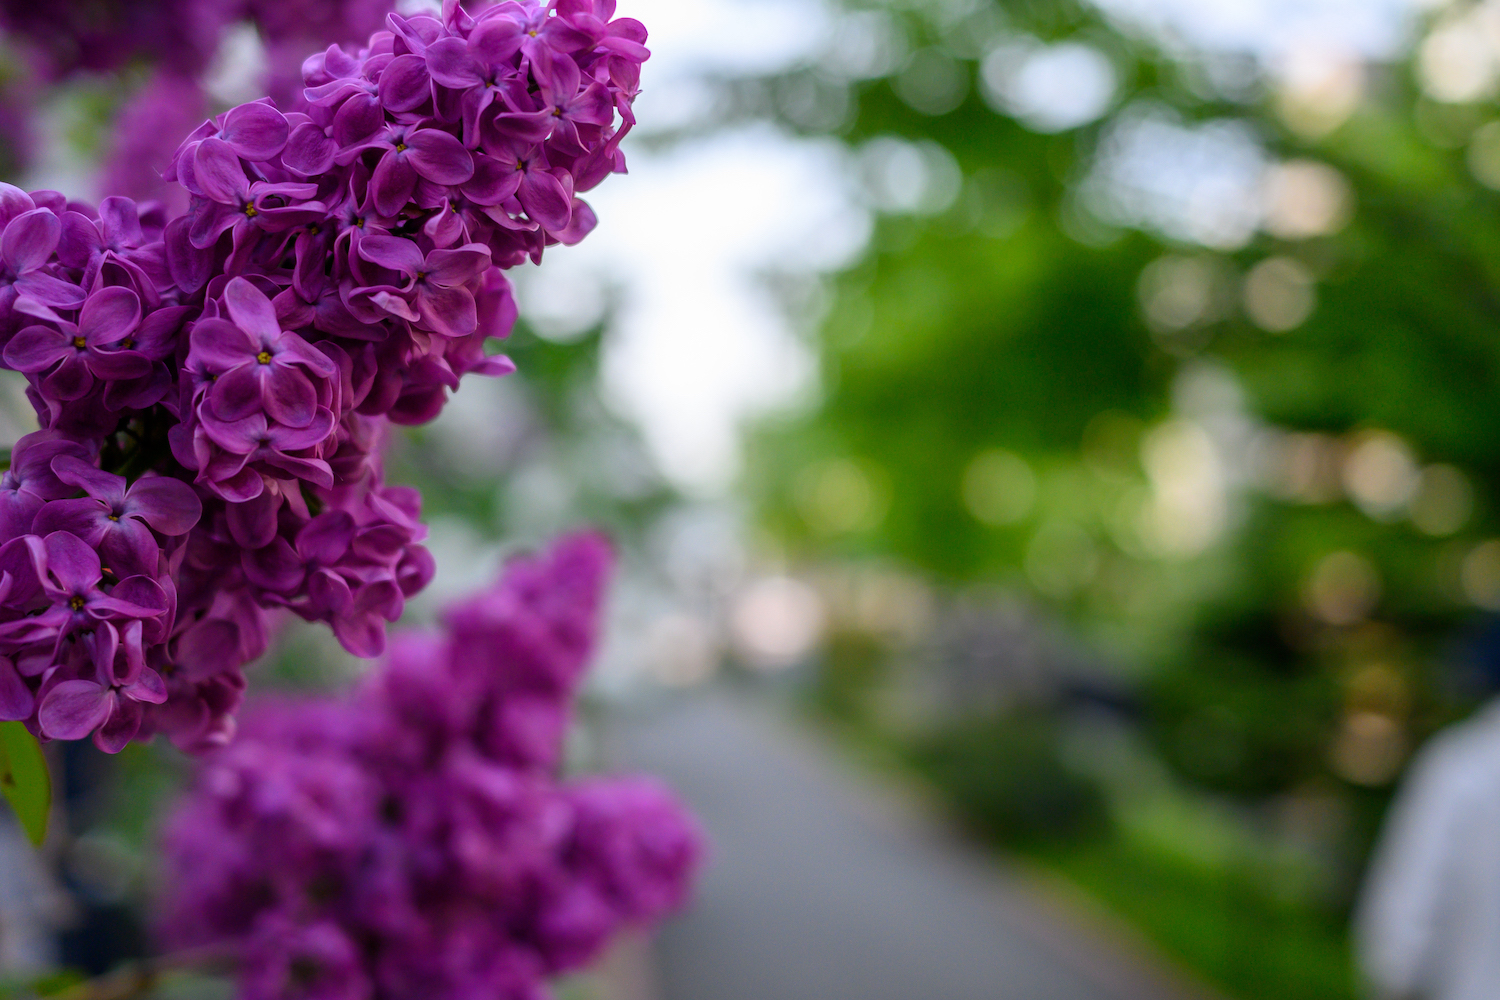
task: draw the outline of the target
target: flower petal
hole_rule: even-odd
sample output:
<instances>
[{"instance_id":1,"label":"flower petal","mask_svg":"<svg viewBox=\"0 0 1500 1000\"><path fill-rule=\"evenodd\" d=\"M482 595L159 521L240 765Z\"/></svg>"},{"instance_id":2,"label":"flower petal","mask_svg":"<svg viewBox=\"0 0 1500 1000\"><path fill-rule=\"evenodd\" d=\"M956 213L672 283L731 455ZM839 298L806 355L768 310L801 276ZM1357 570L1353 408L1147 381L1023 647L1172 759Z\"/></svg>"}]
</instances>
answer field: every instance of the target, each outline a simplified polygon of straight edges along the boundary
<instances>
[{"instance_id":1,"label":"flower petal","mask_svg":"<svg viewBox=\"0 0 1500 1000\"><path fill-rule=\"evenodd\" d=\"M236 277L229 281L222 294L231 320L240 328L262 343L273 340L280 335L281 329L274 306L269 298L250 281L242 277Z\"/></svg>"},{"instance_id":2,"label":"flower petal","mask_svg":"<svg viewBox=\"0 0 1500 1000\"><path fill-rule=\"evenodd\" d=\"M36 325L26 327L19 331L4 348L3 357L7 366L15 371L30 373L42 371L64 358L76 353L70 337L50 327Z\"/></svg>"},{"instance_id":3,"label":"flower petal","mask_svg":"<svg viewBox=\"0 0 1500 1000\"><path fill-rule=\"evenodd\" d=\"M91 347L114 344L128 336L138 326L141 315L141 300L134 290L119 286L109 286L91 294L84 303L79 318L79 330Z\"/></svg>"},{"instance_id":4,"label":"flower petal","mask_svg":"<svg viewBox=\"0 0 1500 1000\"><path fill-rule=\"evenodd\" d=\"M449 337L462 337L471 333L477 328L477 313L473 295L464 287L448 287L420 287L417 297L417 306L423 322L430 330Z\"/></svg>"},{"instance_id":5,"label":"flower petal","mask_svg":"<svg viewBox=\"0 0 1500 1000\"><path fill-rule=\"evenodd\" d=\"M30 530L34 533L42 535L59 532L75 535L91 546L99 545L111 523L108 519L108 508L96 499L86 497L52 501L43 505L34 517Z\"/></svg>"},{"instance_id":6,"label":"flower petal","mask_svg":"<svg viewBox=\"0 0 1500 1000\"><path fill-rule=\"evenodd\" d=\"M405 238L382 235L369 235L360 240L357 249L359 257L386 269L411 276L424 269L424 259L420 250L413 241Z\"/></svg>"},{"instance_id":7,"label":"flower petal","mask_svg":"<svg viewBox=\"0 0 1500 1000\"><path fill-rule=\"evenodd\" d=\"M220 376L213 384L207 396L208 406L219 420L233 422L248 418L261 411L263 394L262 385L268 374L266 366L251 362L234 368Z\"/></svg>"},{"instance_id":8,"label":"flower petal","mask_svg":"<svg viewBox=\"0 0 1500 1000\"><path fill-rule=\"evenodd\" d=\"M197 320L190 334L190 360L202 364L208 371L220 374L238 366L252 362L258 350L258 345L248 333L226 320L214 317Z\"/></svg>"},{"instance_id":9,"label":"flower petal","mask_svg":"<svg viewBox=\"0 0 1500 1000\"><path fill-rule=\"evenodd\" d=\"M121 476L96 468L92 463L84 461L73 455L61 454L52 459L50 465L51 470L61 482L85 491L91 497L110 507L118 506L124 501L126 494L126 480Z\"/></svg>"},{"instance_id":10,"label":"flower petal","mask_svg":"<svg viewBox=\"0 0 1500 1000\"><path fill-rule=\"evenodd\" d=\"M29 686L16 669L12 660L7 657L0 657L0 721L16 721L28 719L35 708L35 697Z\"/></svg>"},{"instance_id":11,"label":"flower petal","mask_svg":"<svg viewBox=\"0 0 1500 1000\"><path fill-rule=\"evenodd\" d=\"M505 63L520 49L524 33L523 26L510 18L492 17L480 23L469 36L468 47L475 59L486 66L497 67Z\"/></svg>"},{"instance_id":12,"label":"flower petal","mask_svg":"<svg viewBox=\"0 0 1500 1000\"><path fill-rule=\"evenodd\" d=\"M446 132L430 128L413 131L407 135L406 140L412 165L420 175L435 183L447 185L461 184L473 176L474 169L472 156L459 139Z\"/></svg>"},{"instance_id":13,"label":"flower petal","mask_svg":"<svg viewBox=\"0 0 1500 1000\"><path fill-rule=\"evenodd\" d=\"M38 271L34 271L24 275L15 282L15 290L21 295L51 307L70 310L78 308L86 299L83 289L72 283Z\"/></svg>"},{"instance_id":14,"label":"flower petal","mask_svg":"<svg viewBox=\"0 0 1500 1000\"><path fill-rule=\"evenodd\" d=\"M154 529L168 536L184 535L195 526L201 517L203 505L191 487L180 480L163 476L152 476L137 480L126 495L125 514L142 519Z\"/></svg>"},{"instance_id":15,"label":"flower petal","mask_svg":"<svg viewBox=\"0 0 1500 1000\"><path fill-rule=\"evenodd\" d=\"M59 683L47 693L38 711L38 721L43 734L53 739L74 740L83 738L109 719L115 707L115 699L109 690L97 683L85 680L72 680Z\"/></svg>"},{"instance_id":16,"label":"flower petal","mask_svg":"<svg viewBox=\"0 0 1500 1000\"><path fill-rule=\"evenodd\" d=\"M255 162L270 160L283 150L288 141L289 126L285 117L273 107L265 103L255 102L240 105L227 112L219 136L241 157Z\"/></svg>"},{"instance_id":17,"label":"flower petal","mask_svg":"<svg viewBox=\"0 0 1500 1000\"><path fill-rule=\"evenodd\" d=\"M34 209L23 213L11 220L0 237L0 256L13 273L18 275L38 268L48 260L58 245L61 235L61 223L56 215L45 209Z\"/></svg>"},{"instance_id":18,"label":"flower petal","mask_svg":"<svg viewBox=\"0 0 1500 1000\"><path fill-rule=\"evenodd\" d=\"M212 201L234 207L248 197L249 185L238 156L233 148L223 140L210 136L200 142L193 153L193 167L195 182L204 195Z\"/></svg>"},{"instance_id":19,"label":"flower petal","mask_svg":"<svg viewBox=\"0 0 1500 1000\"><path fill-rule=\"evenodd\" d=\"M226 519L231 536L243 549L254 550L270 544L277 534L278 524L277 516L281 505L281 498L277 493L265 492L255 499L247 502L227 505Z\"/></svg>"},{"instance_id":20,"label":"flower petal","mask_svg":"<svg viewBox=\"0 0 1500 1000\"><path fill-rule=\"evenodd\" d=\"M345 511L327 511L314 518L298 532L295 548L303 558L317 561L326 565L337 562L348 549L354 536L355 524L350 514Z\"/></svg>"},{"instance_id":21,"label":"flower petal","mask_svg":"<svg viewBox=\"0 0 1500 1000\"><path fill-rule=\"evenodd\" d=\"M540 168L525 171L518 193L519 200L529 216L549 231L558 231L566 228L571 216L571 201L562 183L552 174Z\"/></svg>"},{"instance_id":22,"label":"flower petal","mask_svg":"<svg viewBox=\"0 0 1500 1000\"><path fill-rule=\"evenodd\" d=\"M146 243L140 223L138 210L135 202L127 197L111 196L103 199L99 205L100 225L105 243L119 247L139 247Z\"/></svg>"},{"instance_id":23,"label":"flower petal","mask_svg":"<svg viewBox=\"0 0 1500 1000\"><path fill-rule=\"evenodd\" d=\"M326 172L333 164L339 143L325 133L323 129L311 122L304 122L292 130L282 155L282 164L289 170L301 176L314 176Z\"/></svg>"},{"instance_id":24,"label":"flower petal","mask_svg":"<svg viewBox=\"0 0 1500 1000\"><path fill-rule=\"evenodd\" d=\"M406 204L415 188L418 174L407 158L393 150L382 157L372 174L369 189L377 212L384 216L395 217Z\"/></svg>"},{"instance_id":25,"label":"flower petal","mask_svg":"<svg viewBox=\"0 0 1500 1000\"><path fill-rule=\"evenodd\" d=\"M98 555L91 546L77 536L67 531L52 531L43 538L46 555L46 568L48 577L63 592L70 596L88 591L97 586L101 579L101 565ZM52 588L44 580L44 587Z\"/></svg>"},{"instance_id":26,"label":"flower petal","mask_svg":"<svg viewBox=\"0 0 1500 1000\"><path fill-rule=\"evenodd\" d=\"M426 66L432 80L444 86L456 89L465 89L482 83L482 66L469 54L469 46L463 38L449 36L439 39L425 49Z\"/></svg>"},{"instance_id":27,"label":"flower petal","mask_svg":"<svg viewBox=\"0 0 1500 1000\"><path fill-rule=\"evenodd\" d=\"M342 147L350 148L359 146L371 140L385 124L384 113L378 98L374 94L360 93L351 97L343 103L335 114L331 128L331 137Z\"/></svg>"},{"instance_id":28,"label":"flower petal","mask_svg":"<svg viewBox=\"0 0 1500 1000\"><path fill-rule=\"evenodd\" d=\"M436 285L449 286L462 284L484 273L491 266L491 255L488 247L482 244L472 243L452 250L435 250L427 255L425 269L429 281Z\"/></svg>"},{"instance_id":29,"label":"flower petal","mask_svg":"<svg viewBox=\"0 0 1500 1000\"><path fill-rule=\"evenodd\" d=\"M93 388L95 381L86 363L78 352L65 358L57 369L42 380L43 395L66 402L82 398Z\"/></svg>"},{"instance_id":30,"label":"flower petal","mask_svg":"<svg viewBox=\"0 0 1500 1000\"><path fill-rule=\"evenodd\" d=\"M313 419L317 410L317 393L311 382L299 370L280 364L272 364L260 381L261 403L268 416L287 427L306 427Z\"/></svg>"},{"instance_id":31,"label":"flower petal","mask_svg":"<svg viewBox=\"0 0 1500 1000\"><path fill-rule=\"evenodd\" d=\"M142 521L126 517L115 520L105 520L106 529L98 546L102 563L120 577L125 577L155 573L161 549L149 528Z\"/></svg>"},{"instance_id":32,"label":"flower petal","mask_svg":"<svg viewBox=\"0 0 1500 1000\"><path fill-rule=\"evenodd\" d=\"M136 379L149 374L154 369L151 360L139 353L132 350L124 351L88 351L86 362L92 373L99 379L116 383Z\"/></svg>"},{"instance_id":33,"label":"flower petal","mask_svg":"<svg viewBox=\"0 0 1500 1000\"><path fill-rule=\"evenodd\" d=\"M381 104L388 110L394 112L408 112L418 108L431 97L430 77L423 56L408 53L397 57L389 62L381 72L379 83L379 96Z\"/></svg>"},{"instance_id":34,"label":"flower petal","mask_svg":"<svg viewBox=\"0 0 1500 1000\"><path fill-rule=\"evenodd\" d=\"M258 587L271 592L291 596L299 589L305 576L305 570L301 559L286 540L278 537L265 547L241 553L241 565L246 577Z\"/></svg>"}]
</instances>

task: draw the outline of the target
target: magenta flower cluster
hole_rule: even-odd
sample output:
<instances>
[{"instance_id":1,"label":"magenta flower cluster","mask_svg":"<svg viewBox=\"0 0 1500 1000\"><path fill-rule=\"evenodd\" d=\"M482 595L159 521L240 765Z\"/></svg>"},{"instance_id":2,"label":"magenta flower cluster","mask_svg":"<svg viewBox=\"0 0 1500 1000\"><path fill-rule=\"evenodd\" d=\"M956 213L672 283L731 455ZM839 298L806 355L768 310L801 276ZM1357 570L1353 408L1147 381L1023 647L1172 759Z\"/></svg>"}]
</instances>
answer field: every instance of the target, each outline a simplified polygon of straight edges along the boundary
<instances>
[{"instance_id":1,"label":"magenta flower cluster","mask_svg":"<svg viewBox=\"0 0 1500 1000\"><path fill-rule=\"evenodd\" d=\"M282 112L269 100L238 106L199 127L178 148L168 176L192 196L187 214L169 220L160 209L110 196L95 209L55 194L0 187L0 353L5 367L24 373L42 430L17 443L0 493L0 719L23 720L44 739L92 738L107 752L160 731L188 750L225 742L245 685L242 667L264 651L273 613L327 623L349 651L378 655L386 626L432 575L416 491L384 483L379 453L389 425L431 421L464 374L501 375L512 366L486 344L509 333L516 311L502 268L539 258L547 245L581 239L596 221L579 194L624 167L617 143L630 125L646 33L637 21L613 18L613 0L507 0L472 17L450 2L440 16L396 16L356 54L334 46L306 61L301 109Z\"/></svg>"},{"instance_id":2,"label":"magenta flower cluster","mask_svg":"<svg viewBox=\"0 0 1500 1000\"><path fill-rule=\"evenodd\" d=\"M584 535L564 540L545 556L515 561L493 589L448 610L442 633L401 635L352 701L269 702L251 709L236 743L207 757L195 787L166 826L165 938L172 947L224 947L240 960L241 996L246 1000L401 997L541 1000L546 978L588 962L622 924L656 919L682 904L701 854L700 838L690 818L664 789L648 779L558 781L555 776L564 724L579 677L590 656L610 553L601 538Z\"/></svg>"},{"instance_id":3,"label":"magenta flower cluster","mask_svg":"<svg viewBox=\"0 0 1500 1000\"><path fill-rule=\"evenodd\" d=\"M223 29L233 22L248 20L255 24L267 48L273 78L296 70L306 52L330 41L355 41L379 27L391 4L384 0L92 0L88 3L39 3L26 0L0 0L0 24L13 41L18 41L39 75L55 79L82 71L112 71L138 60L147 60L179 78L196 76L207 68L218 47Z\"/></svg>"}]
</instances>

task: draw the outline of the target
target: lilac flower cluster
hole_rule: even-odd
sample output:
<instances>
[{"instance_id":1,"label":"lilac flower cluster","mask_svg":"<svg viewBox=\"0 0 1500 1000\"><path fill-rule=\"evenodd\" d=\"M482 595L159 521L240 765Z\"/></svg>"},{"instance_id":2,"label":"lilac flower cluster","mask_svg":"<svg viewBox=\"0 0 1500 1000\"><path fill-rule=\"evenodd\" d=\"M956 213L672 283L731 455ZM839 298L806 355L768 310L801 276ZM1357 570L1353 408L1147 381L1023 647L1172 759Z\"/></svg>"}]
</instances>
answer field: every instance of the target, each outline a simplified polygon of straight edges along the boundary
<instances>
[{"instance_id":1,"label":"lilac flower cluster","mask_svg":"<svg viewBox=\"0 0 1500 1000\"><path fill-rule=\"evenodd\" d=\"M18 443L0 491L0 719L23 719L42 738L93 738L106 751L161 731L189 750L225 742L245 685L241 667L264 651L273 611L327 623L350 652L378 655L386 626L432 575L416 491L384 484L379 453L389 425L431 421L464 374L505 375L513 366L485 345L509 332L517 314L502 268L539 258L546 246L583 238L595 217L577 195L623 167L617 142L629 127L646 32L635 20L612 19L613 0L507 1L472 17L450 2L441 16L396 16L355 55L334 46L306 61L304 110L283 113L269 99L236 107L195 129L177 150L168 176L191 196L187 213L175 218L116 196L95 207L0 185L0 361L25 375L42 430Z\"/></svg>"},{"instance_id":2,"label":"lilac flower cluster","mask_svg":"<svg viewBox=\"0 0 1500 1000\"><path fill-rule=\"evenodd\" d=\"M353 701L270 702L250 711L237 742L207 758L192 792L166 826L167 887L164 932L169 947L222 946L240 958L244 1000L394 996L545 998L543 979L586 963L622 924L657 919L683 902L702 850L695 826L669 794L649 779L558 781L555 776L564 719L591 648L610 552L596 536L575 536L542 557L513 562L496 587L448 611L442 634L404 634Z\"/></svg>"},{"instance_id":3,"label":"lilac flower cluster","mask_svg":"<svg viewBox=\"0 0 1500 1000\"><path fill-rule=\"evenodd\" d=\"M266 46L273 79L289 68L295 71L307 51L329 41L343 42L363 38L379 27L390 5L384 0L308 0L292 3L275 0L92 0L88 3L38 3L25 0L0 0L0 24L13 39L23 42L41 75L53 79L81 71L116 71L133 60L146 59L177 75L195 76L207 67L217 48L224 28L235 21L254 22Z\"/></svg>"}]
</instances>

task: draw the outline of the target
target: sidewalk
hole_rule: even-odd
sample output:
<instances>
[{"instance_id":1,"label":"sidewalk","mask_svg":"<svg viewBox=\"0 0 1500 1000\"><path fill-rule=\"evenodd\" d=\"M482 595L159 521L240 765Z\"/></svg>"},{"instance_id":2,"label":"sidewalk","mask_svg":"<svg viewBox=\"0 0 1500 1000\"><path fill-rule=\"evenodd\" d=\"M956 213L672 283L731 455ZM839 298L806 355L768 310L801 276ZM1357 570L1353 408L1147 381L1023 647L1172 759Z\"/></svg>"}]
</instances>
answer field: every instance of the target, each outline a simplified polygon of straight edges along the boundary
<instances>
[{"instance_id":1,"label":"sidewalk","mask_svg":"<svg viewBox=\"0 0 1500 1000\"><path fill-rule=\"evenodd\" d=\"M1211 1000L1209 994L1185 985L1139 943L1042 886L961 842L914 804L843 761L831 745L746 695L711 689L612 710L604 733L606 758L615 769L654 772L673 784L697 812L711 837L712 853L692 910L664 928L656 944L654 979L660 1000Z\"/></svg>"}]
</instances>

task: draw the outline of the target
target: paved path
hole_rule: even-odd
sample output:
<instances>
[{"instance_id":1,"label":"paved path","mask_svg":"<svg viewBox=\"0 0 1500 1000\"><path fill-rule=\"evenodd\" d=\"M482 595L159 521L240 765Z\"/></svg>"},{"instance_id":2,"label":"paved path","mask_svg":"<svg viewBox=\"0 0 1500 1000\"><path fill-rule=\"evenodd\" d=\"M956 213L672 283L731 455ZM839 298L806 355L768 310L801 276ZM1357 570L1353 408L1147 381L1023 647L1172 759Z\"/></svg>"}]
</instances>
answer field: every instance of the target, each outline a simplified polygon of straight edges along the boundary
<instances>
[{"instance_id":1,"label":"paved path","mask_svg":"<svg viewBox=\"0 0 1500 1000\"><path fill-rule=\"evenodd\" d=\"M744 695L711 689L611 713L604 749L615 767L649 770L668 779L698 812L711 837L714 852L691 911L665 927L657 943L656 976L662 1000L1203 1000L1121 945L1068 919L1066 908L955 839L909 804L841 761L826 742Z\"/></svg>"}]
</instances>

